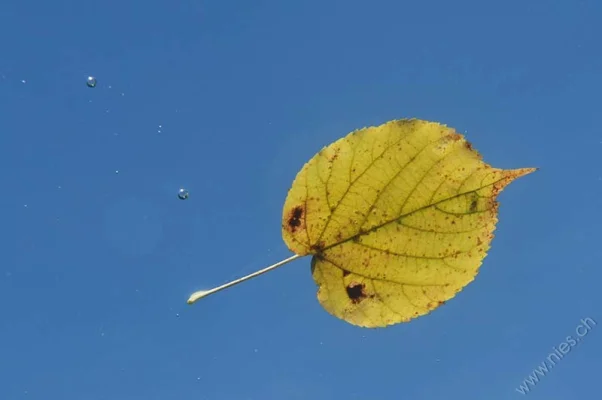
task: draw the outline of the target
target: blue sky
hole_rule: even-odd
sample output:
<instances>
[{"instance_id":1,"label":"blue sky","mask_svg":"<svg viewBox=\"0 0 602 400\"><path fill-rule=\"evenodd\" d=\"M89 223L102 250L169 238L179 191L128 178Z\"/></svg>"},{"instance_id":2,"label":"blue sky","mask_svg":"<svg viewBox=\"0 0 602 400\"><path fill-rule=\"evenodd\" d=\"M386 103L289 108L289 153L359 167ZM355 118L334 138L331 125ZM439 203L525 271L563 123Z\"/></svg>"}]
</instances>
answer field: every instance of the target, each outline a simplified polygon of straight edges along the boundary
<instances>
[{"instance_id":1,"label":"blue sky","mask_svg":"<svg viewBox=\"0 0 602 400\"><path fill-rule=\"evenodd\" d=\"M339 1L74 1L6 0L0 8L0 177L4 191L0 199L0 400L156 400L185 398L202 400L467 399L572 399L597 397L602 348L600 212L602 189L600 110L602 55L600 48L602 5L592 0L582 1ZM290 256L281 238L280 223L283 201L297 172L319 149L355 129L405 116L444 122L464 133L489 164L502 168L539 167L540 171L514 182L500 195L500 218L492 248L476 280L443 307L412 322L378 330L357 328L328 315L317 302L308 257L188 307L186 300L191 292L217 285ZM598 323L525 395L515 390L587 317ZM190 199L181 202L176 195L180 186L190 190ZM88 74L98 78L97 88L85 87Z\"/></svg>"}]
</instances>

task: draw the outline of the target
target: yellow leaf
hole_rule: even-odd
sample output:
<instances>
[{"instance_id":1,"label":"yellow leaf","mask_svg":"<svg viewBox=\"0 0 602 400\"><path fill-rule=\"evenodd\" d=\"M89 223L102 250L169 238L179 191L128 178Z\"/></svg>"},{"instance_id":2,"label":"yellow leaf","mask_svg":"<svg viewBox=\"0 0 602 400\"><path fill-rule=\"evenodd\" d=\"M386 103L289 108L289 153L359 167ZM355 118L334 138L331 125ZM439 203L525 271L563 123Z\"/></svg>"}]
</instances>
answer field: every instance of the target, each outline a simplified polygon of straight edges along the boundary
<instances>
[{"instance_id":1,"label":"yellow leaf","mask_svg":"<svg viewBox=\"0 0 602 400\"><path fill-rule=\"evenodd\" d=\"M313 277L318 286L318 300L329 313L352 324L365 327L381 327L410 320L428 313L451 298L474 279L490 245L497 220L497 194L514 179L532 172L534 168L508 170L496 169L483 162L480 156L462 136L450 128L437 123L414 119L391 121L380 126L360 129L322 149L299 172L288 194L283 210L282 235L287 247L299 256L313 255L311 266Z\"/></svg>"}]
</instances>

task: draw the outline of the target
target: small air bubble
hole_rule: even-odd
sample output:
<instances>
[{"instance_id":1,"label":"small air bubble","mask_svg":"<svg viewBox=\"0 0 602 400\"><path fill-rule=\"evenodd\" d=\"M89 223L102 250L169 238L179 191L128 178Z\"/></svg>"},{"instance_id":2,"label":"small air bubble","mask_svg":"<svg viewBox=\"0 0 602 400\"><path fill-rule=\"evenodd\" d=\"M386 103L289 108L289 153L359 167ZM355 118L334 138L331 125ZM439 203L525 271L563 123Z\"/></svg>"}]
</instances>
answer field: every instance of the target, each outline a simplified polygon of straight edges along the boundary
<instances>
[{"instance_id":1,"label":"small air bubble","mask_svg":"<svg viewBox=\"0 0 602 400\"><path fill-rule=\"evenodd\" d=\"M178 198L182 200L184 200L188 199L189 195L189 194L188 190L184 189L185 188L180 188L178 192Z\"/></svg>"},{"instance_id":2,"label":"small air bubble","mask_svg":"<svg viewBox=\"0 0 602 400\"><path fill-rule=\"evenodd\" d=\"M86 83L88 87L93 88L97 85L97 81L95 77L91 76L88 76Z\"/></svg>"}]
</instances>

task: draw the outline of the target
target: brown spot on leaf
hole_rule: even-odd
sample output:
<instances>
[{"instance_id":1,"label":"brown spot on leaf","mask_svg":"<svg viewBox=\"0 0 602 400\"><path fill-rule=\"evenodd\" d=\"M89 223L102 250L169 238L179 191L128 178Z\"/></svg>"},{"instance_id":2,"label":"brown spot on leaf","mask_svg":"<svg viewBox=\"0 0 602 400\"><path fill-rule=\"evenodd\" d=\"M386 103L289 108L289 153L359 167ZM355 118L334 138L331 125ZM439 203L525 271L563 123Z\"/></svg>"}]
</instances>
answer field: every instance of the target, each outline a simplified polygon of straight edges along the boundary
<instances>
[{"instance_id":1,"label":"brown spot on leaf","mask_svg":"<svg viewBox=\"0 0 602 400\"><path fill-rule=\"evenodd\" d=\"M295 206L289 213L289 215L287 219L287 225L290 229L291 232L296 232L298 228L302 225L302 221L301 220L303 216L304 212L304 207L302 206Z\"/></svg>"},{"instance_id":2,"label":"brown spot on leaf","mask_svg":"<svg viewBox=\"0 0 602 400\"><path fill-rule=\"evenodd\" d=\"M367 297L365 291L365 285L362 283L352 282L346 287L346 291L348 296L352 303L357 304Z\"/></svg>"},{"instance_id":3,"label":"brown spot on leaf","mask_svg":"<svg viewBox=\"0 0 602 400\"><path fill-rule=\"evenodd\" d=\"M472 200L470 206L470 212L475 212L477 209L477 200L476 198Z\"/></svg>"},{"instance_id":4,"label":"brown spot on leaf","mask_svg":"<svg viewBox=\"0 0 602 400\"><path fill-rule=\"evenodd\" d=\"M350 271L343 269L343 277L348 276L350 273Z\"/></svg>"},{"instance_id":5,"label":"brown spot on leaf","mask_svg":"<svg viewBox=\"0 0 602 400\"><path fill-rule=\"evenodd\" d=\"M453 132L448 135L449 139L456 141L461 140L463 136L455 132Z\"/></svg>"},{"instance_id":6,"label":"brown spot on leaf","mask_svg":"<svg viewBox=\"0 0 602 400\"><path fill-rule=\"evenodd\" d=\"M319 253L323 250L325 246L324 242L321 241L310 246L310 248L313 252L318 253Z\"/></svg>"}]
</instances>

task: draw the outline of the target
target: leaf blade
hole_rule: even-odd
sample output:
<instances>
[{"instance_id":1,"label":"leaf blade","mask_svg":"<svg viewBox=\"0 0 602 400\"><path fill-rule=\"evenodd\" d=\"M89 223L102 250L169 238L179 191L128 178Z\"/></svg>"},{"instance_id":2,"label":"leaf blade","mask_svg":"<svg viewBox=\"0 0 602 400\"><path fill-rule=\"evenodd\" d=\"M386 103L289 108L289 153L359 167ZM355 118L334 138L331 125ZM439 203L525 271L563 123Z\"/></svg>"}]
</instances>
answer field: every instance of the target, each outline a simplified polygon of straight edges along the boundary
<instances>
[{"instance_id":1,"label":"leaf blade","mask_svg":"<svg viewBox=\"0 0 602 400\"><path fill-rule=\"evenodd\" d=\"M357 130L321 150L299 172L286 199L283 212L283 238L289 249L298 254L313 254L312 274L318 286L318 299L325 309L335 316L356 325L368 327L378 327L406 321L429 312L448 300L474 279L490 245L497 220L497 196L501 190L518 177L531 173L534 169L501 170L489 166L464 138L452 129L440 124L421 120L395 120L379 126Z\"/></svg>"}]
</instances>

